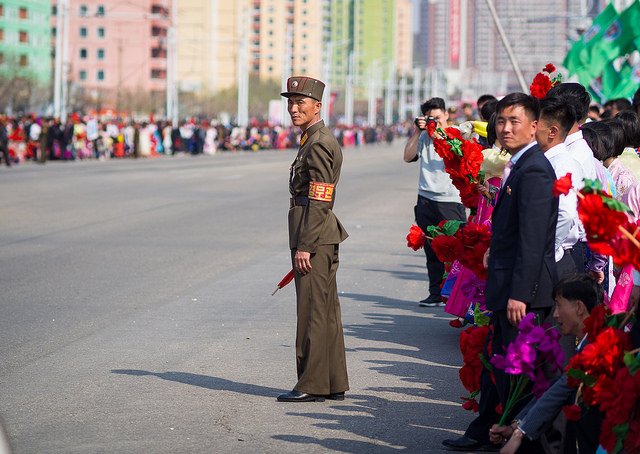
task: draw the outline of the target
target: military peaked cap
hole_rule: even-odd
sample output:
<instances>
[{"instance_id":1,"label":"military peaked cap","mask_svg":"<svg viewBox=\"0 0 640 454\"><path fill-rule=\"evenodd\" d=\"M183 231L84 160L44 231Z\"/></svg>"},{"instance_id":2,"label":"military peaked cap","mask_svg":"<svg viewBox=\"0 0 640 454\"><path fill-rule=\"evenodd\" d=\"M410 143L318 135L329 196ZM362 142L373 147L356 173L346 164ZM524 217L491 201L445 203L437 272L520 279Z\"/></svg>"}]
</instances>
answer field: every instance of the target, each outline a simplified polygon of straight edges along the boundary
<instances>
[{"instance_id":1,"label":"military peaked cap","mask_svg":"<svg viewBox=\"0 0 640 454\"><path fill-rule=\"evenodd\" d=\"M281 93L281 96L286 97L297 95L307 96L321 102L325 85L322 81L312 78L304 76L292 76L287 81L287 91Z\"/></svg>"}]
</instances>

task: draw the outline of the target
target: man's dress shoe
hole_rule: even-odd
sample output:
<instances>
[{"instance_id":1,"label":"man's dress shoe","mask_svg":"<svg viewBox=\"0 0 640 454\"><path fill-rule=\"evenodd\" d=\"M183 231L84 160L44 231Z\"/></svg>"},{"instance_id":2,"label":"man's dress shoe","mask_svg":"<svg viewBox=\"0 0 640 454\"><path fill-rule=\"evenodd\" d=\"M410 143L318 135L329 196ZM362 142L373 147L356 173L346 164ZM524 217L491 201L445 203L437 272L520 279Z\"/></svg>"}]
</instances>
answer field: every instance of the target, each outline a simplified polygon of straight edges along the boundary
<instances>
[{"instance_id":1,"label":"man's dress shoe","mask_svg":"<svg viewBox=\"0 0 640 454\"><path fill-rule=\"evenodd\" d=\"M321 402L325 400L325 397L321 396L304 393L294 390L287 393L282 394L277 397L277 401L282 402L312 402L316 401Z\"/></svg>"},{"instance_id":2,"label":"man's dress shoe","mask_svg":"<svg viewBox=\"0 0 640 454\"><path fill-rule=\"evenodd\" d=\"M332 393L326 396L327 399L330 400L343 401L345 398L345 392L340 392L336 393Z\"/></svg>"},{"instance_id":3,"label":"man's dress shoe","mask_svg":"<svg viewBox=\"0 0 640 454\"><path fill-rule=\"evenodd\" d=\"M475 451L494 452L499 450L499 446L490 444L486 444L467 437L463 436L456 439L449 439L443 440L442 444L450 450L455 451Z\"/></svg>"}]
</instances>

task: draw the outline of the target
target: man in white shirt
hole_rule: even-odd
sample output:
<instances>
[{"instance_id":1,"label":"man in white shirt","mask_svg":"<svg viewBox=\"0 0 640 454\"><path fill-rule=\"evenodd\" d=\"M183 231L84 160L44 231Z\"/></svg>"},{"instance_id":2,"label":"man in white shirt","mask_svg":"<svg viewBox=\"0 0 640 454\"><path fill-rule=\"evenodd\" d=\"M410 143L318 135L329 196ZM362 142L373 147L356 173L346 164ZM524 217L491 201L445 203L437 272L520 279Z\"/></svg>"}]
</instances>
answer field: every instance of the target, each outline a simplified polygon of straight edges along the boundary
<instances>
[{"instance_id":1,"label":"man in white shirt","mask_svg":"<svg viewBox=\"0 0 640 454\"><path fill-rule=\"evenodd\" d=\"M574 112L574 122L564 142L570 155L579 162L582 169L582 178L593 180L597 179L595 158L591 149L584 139L580 127L587 119L591 101L591 97L584 87L578 83L562 83L552 88L547 94L546 98L556 98L571 108ZM579 221L579 240L573 251L573 257L579 273L585 271L587 250L586 241L586 235L582 225ZM578 180L572 180L577 190L583 187L582 179Z\"/></svg>"},{"instance_id":2,"label":"man in white shirt","mask_svg":"<svg viewBox=\"0 0 640 454\"><path fill-rule=\"evenodd\" d=\"M572 110L567 104L556 98L548 97L540 101L540 116L536 133L536 141L554 169L557 179L570 173L574 187L581 183L584 177L582 166L568 151L565 142L566 137L574 122ZM559 278L576 272L576 265L571 256L575 244L579 241L577 202L577 196L575 191L571 191L566 195L560 195L555 243L555 257Z\"/></svg>"}]
</instances>

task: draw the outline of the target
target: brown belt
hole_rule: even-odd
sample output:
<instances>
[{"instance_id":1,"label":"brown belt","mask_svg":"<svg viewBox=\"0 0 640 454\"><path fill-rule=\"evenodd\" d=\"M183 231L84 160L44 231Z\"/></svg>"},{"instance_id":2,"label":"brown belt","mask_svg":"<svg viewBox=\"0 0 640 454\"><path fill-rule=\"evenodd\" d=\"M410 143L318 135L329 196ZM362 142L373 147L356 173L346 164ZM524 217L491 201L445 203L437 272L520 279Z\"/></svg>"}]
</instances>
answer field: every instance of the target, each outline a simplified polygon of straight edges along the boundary
<instances>
[{"instance_id":1,"label":"brown belt","mask_svg":"<svg viewBox=\"0 0 640 454\"><path fill-rule=\"evenodd\" d=\"M309 204L309 200L307 196L298 196L290 198L290 208L294 207L295 206L306 206Z\"/></svg>"}]
</instances>

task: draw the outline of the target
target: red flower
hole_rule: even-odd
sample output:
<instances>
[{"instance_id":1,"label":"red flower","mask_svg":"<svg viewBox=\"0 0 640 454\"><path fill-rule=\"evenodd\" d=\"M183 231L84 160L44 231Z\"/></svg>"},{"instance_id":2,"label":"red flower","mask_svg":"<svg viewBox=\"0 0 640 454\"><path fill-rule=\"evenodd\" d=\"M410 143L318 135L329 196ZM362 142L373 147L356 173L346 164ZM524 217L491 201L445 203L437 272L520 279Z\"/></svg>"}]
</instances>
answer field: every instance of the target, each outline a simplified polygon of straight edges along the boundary
<instances>
[{"instance_id":1,"label":"red flower","mask_svg":"<svg viewBox=\"0 0 640 454\"><path fill-rule=\"evenodd\" d=\"M578 203L578 211L580 219L583 223L586 231L590 239L594 239L600 241L606 241L614 237L619 233L618 228L628 220L626 214L620 211L612 210L605 206L600 195L592 193L585 195Z\"/></svg>"},{"instance_id":2,"label":"red flower","mask_svg":"<svg viewBox=\"0 0 640 454\"><path fill-rule=\"evenodd\" d=\"M640 451L640 418L637 417L631 421L629 425L629 430L627 434L626 438L624 442L624 452L631 453Z\"/></svg>"},{"instance_id":3,"label":"red flower","mask_svg":"<svg viewBox=\"0 0 640 454\"><path fill-rule=\"evenodd\" d=\"M441 235L434 238L431 242L431 247L440 261L445 262L452 262L460 257L464 251L464 247L458 238L451 236Z\"/></svg>"},{"instance_id":4,"label":"red flower","mask_svg":"<svg viewBox=\"0 0 640 454\"><path fill-rule=\"evenodd\" d=\"M409 233L406 238L407 242L407 246L411 248L416 251L424 246L426 240L426 236L420 227L416 225L412 225L410 229Z\"/></svg>"},{"instance_id":5,"label":"red flower","mask_svg":"<svg viewBox=\"0 0 640 454\"><path fill-rule=\"evenodd\" d=\"M444 160L452 159L454 155L452 151L451 152L451 147L447 141L443 139L434 139L434 147L437 154Z\"/></svg>"},{"instance_id":6,"label":"red flower","mask_svg":"<svg viewBox=\"0 0 640 454\"><path fill-rule=\"evenodd\" d=\"M579 406L574 404L575 405L570 405L564 406L563 405L562 410L567 420L572 421L578 421L581 417L582 410Z\"/></svg>"},{"instance_id":7,"label":"red flower","mask_svg":"<svg viewBox=\"0 0 640 454\"><path fill-rule=\"evenodd\" d=\"M585 329L590 339L596 339L599 334L606 328L605 323L605 317L611 313L610 309L605 304L601 304L596 306L591 310L590 314L584 321Z\"/></svg>"},{"instance_id":8,"label":"red flower","mask_svg":"<svg viewBox=\"0 0 640 454\"><path fill-rule=\"evenodd\" d=\"M603 448L609 453L614 453L617 441L617 437L613 430L613 426L609 420L605 419L602 423L599 441Z\"/></svg>"},{"instance_id":9,"label":"red flower","mask_svg":"<svg viewBox=\"0 0 640 454\"><path fill-rule=\"evenodd\" d=\"M552 87L552 82L548 75L542 73L538 73L534 78L533 82L530 86L530 91L532 96L538 99L541 99L545 97L547 93Z\"/></svg>"},{"instance_id":10,"label":"red flower","mask_svg":"<svg viewBox=\"0 0 640 454\"><path fill-rule=\"evenodd\" d=\"M627 367L621 367L617 372L614 379L605 378L598 397L600 405L600 410L606 413L606 418L615 425L622 424L629 420L638 398L638 387L636 381L633 376L631 376Z\"/></svg>"},{"instance_id":11,"label":"red flower","mask_svg":"<svg viewBox=\"0 0 640 454\"><path fill-rule=\"evenodd\" d=\"M480 389L480 375L482 366L481 363L479 367L473 367L470 365L465 365L459 369L459 376L462 383L465 388L470 392L474 392Z\"/></svg>"},{"instance_id":12,"label":"red flower","mask_svg":"<svg viewBox=\"0 0 640 454\"><path fill-rule=\"evenodd\" d=\"M477 399L461 397L462 398L464 402L462 406L465 410L469 410L474 412L478 412L479 410L479 403L475 400Z\"/></svg>"},{"instance_id":13,"label":"red flower","mask_svg":"<svg viewBox=\"0 0 640 454\"><path fill-rule=\"evenodd\" d=\"M567 173L566 175L556 180L554 184L553 191L553 195L558 198L560 194L568 194L572 187L571 173Z\"/></svg>"},{"instance_id":14,"label":"red flower","mask_svg":"<svg viewBox=\"0 0 640 454\"><path fill-rule=\"evenodd\" d=\"M430 121L428 122L427 123L427 132L430 137L434 137L433 136L438 125L437 124L435 121Z\"/></svg>"},{"instance_id":15,"label":"red flower","mask_svg":"<svg viewBox=\"0 0 640 454\"><path fill-rule=\"evenodd\" d=\"M554 73L552 72L556 71L556 67L553 64L549 63L543 68L543 71L548 73L549 74Z\"/></svg>"},{"instance_id":16,"label":"red flower","mask_svg":"<svg viewBox=\"0 0 640 454\"><path fill-rule=\"evenodd\" d=\"M459 318L455 318L457 319L450 320L449 325L450 326L454 328L461 328L464 326Z\"/></svg>"},{"instance_id":17,"label":"red flower","mask_svg":"<svg viewBox=\"0 0 640 454\"><path fill-rule=\"evenodd\" d=\"M503 411L503 408L502 403L500 403L495 407L495 411L498 415L502 415Z\"/></svg>"},{"instance_id":18,"label":"red flower","mask_svg":"<svg viewBox=\"0 0 640 454\"><path fill-rule=\"evenodd\" d=\"M460 239L465 246L472 247L479 243L483 243L488 246L490 242L491 238L491 233L486 225L480 225L472 223L468 223L462 228L458 230L456 234Z\"/></svg>"}]
</instances>

